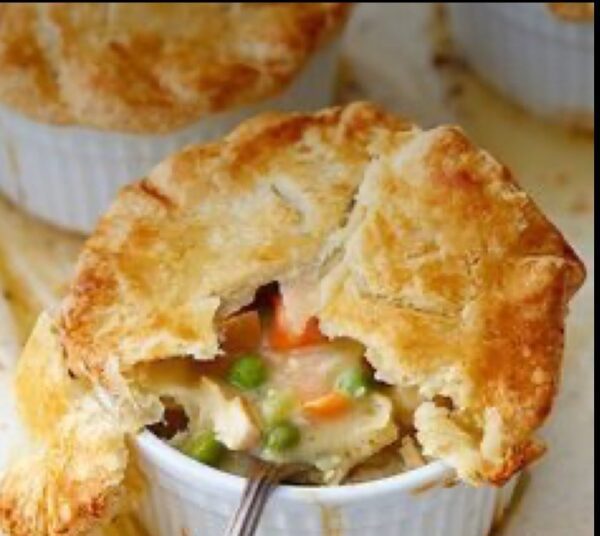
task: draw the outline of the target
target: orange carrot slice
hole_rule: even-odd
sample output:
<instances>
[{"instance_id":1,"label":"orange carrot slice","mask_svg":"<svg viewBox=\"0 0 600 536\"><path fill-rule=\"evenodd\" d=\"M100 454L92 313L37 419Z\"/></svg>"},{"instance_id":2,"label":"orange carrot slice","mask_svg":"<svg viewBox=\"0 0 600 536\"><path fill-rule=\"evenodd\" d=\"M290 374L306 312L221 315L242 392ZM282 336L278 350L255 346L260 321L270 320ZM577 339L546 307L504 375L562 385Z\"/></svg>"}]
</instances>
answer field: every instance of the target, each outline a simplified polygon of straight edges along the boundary
<instances>
[{"instance_id":1,"label":"orange carrot slice","mask_svg":"<svg viewBox=\"0 0 600 536\"><path fill-rule=\"evenodd\" d=\"M310 417L314 419L329 419L339 417L348 411L351 405L351 400L341 393L335 391L303 404L303 411Z\"/></svg>"},{"instance_id":2,"label":"orange carrot slice","mask_svg":"<svg viewBox=\"0 0 600 536\"><path fill-rule=\"evenodd\" d=\"M274 313L268 336L269 346L275 350L289 350L297 348L319 344L327 340L320 330L317 317L311 317L307 322L300 334L292 332L287 321L282 298L279 295L274 298Z\"/></svg>"}]
</instances>

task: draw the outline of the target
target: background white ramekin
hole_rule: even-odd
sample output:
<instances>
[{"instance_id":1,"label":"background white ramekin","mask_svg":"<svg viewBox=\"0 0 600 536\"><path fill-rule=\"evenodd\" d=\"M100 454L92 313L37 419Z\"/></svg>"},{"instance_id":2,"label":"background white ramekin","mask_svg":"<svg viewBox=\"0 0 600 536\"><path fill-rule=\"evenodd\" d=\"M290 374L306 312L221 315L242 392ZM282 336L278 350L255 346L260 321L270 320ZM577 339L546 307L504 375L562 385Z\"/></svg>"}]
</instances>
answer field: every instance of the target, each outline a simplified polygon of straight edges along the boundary
<instances>
[{"instance_id":1,"label":"background white ramekin","mask_svg":"<svg viewBox=\"0 0 600 536\"><path fill-rule=\"evenodd\" d=\"M165 156L186 145L215 139L227 133L241 120L266 111L294 111L315 110L331 104L337 72L337 64L341 36L336 36L333 41L318 51L290 86L278 96L247 106L202 118L198 123L177 132L159 136L122 134L77 127L40 124L0 106L0 189L14 202L40 218L66 229L87 233L92 230L99 215L106 209L120 187L143 176Z\"/></svg>"},{"instance_id":2,"label":"background white ramekin","mask_svg":"<svg viewBox=\"0 0 600 536\"><path fill-rule=\"evenodd\" d=\"M453 479L454 472L442 462L436 462L419 469L396 476L367 483L328 488L281 486L271 497L264 512L258 532L258 536L395 536L399 534L414 536L486 536L508 506L516 484L516 477L503 488L477 487L460 484L448 487L447 483ZM197 463L168 446L148 432L143 432L136 440L138 462L147 479L148 485L140 504L140 518L153 536L221 536L241 496L244 485L243 479Z\"/></svg>"},{"instance_id":3,"label":"background white ramekin","mask_svg":"<svg viewBox=\"0 0 600 536\"><path fill-rule=\"evenodd\" d=\"M572 126L593 130L594 96L594 22L570 22L560 19L552 14L546 3L449 3L448 7L451 31L458 50L471 66L487 81L523 107L543 117Z\"/></svg>"}]
</instances>

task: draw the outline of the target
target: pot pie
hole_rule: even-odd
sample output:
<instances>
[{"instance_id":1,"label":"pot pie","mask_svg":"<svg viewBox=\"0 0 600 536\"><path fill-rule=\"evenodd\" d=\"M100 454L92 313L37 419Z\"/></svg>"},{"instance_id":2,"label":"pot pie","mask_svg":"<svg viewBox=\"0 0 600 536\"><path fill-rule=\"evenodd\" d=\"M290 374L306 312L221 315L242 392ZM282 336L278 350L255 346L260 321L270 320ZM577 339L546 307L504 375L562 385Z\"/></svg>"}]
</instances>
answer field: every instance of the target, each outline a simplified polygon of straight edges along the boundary
<instances>
[{"instance_id":1,"label":"pot pie","mask_svg":"<svg viewBox=\"0 0 600 536\"><path fill-rule=\"evenodd\" d=\"M547 417L558 389L567 303L584 280L584 267L564 239L514 181L508 170L451 125L425 131L368 103L356 103L311 114L270 114L245 122L221 141L189 147L162 162L147 177L123 190L84 247L70 289L59 311L42 314L24 350L15 383L22 417L35 441L32 451L13 463L0 486L0 524L10 535L83 534L122 510L141 487L127 439L145 427L199 461L227 469L246 454L307 467L304 477L308 483L333 484L350 480L353 471L397 445L427 459L444 459L467 482L501 484L545 451L535 433Z\"/></svg>"},{"instance_id":2,"label":"pot pie","mask_svg":"<svg viewBox=\"0 0 600 536\"><path fill-rule=\"evenodd\" d=\"M278 93L291 83L313 54L341 30L350 10L350 4L338 3L72 3L0 3L0 102L40 122L67 125L79 125L112 131L155 134L169 132L192 123L206 115L262 100Z\"/></svg>"}]
</instances>

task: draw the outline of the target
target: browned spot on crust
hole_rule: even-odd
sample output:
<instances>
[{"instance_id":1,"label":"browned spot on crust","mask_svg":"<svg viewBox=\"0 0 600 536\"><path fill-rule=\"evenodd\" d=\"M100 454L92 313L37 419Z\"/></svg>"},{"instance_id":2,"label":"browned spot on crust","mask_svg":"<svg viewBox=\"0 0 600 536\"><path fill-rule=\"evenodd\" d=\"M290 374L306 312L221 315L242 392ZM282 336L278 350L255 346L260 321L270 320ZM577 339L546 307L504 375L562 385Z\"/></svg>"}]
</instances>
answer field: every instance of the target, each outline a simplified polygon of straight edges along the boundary
<instances>
[{"instance_id":1,"label":"browned spot on crust","mask_svg":"<svg viewBox=\"0 0 600 536\"><path fill-rule=\"evenodd\" d=\"M108 46L114 57L115 70L113 71L114 77L106 76L106 71L98 72L98 77L93 80L93 84L99 87L106 83L106 89L118 91L121 84L125 83L132 87L137 87L136 91L128 91L125 95L129 104L155 107L165 107L172 106L173 100L169 90L161 84L155 75L138 63L136 59L126 45L112 40ZM114 83L114 87L109 86Z\"/></svg>"},{"instance_id":2,"label":"browned spot on crust","mask_svg":"<svg viewBox=\"0 0 600 536\"><path fill-rule=\"evenodd\" d=\"M510 455L505 462L500 468L496 468L491 472L486 473L486 477L490 483L497 486L501 486L505 484L519 471L529 464L540 458L546 452L546 447L541 443L534 441L527 441L511 449Z\"/></svg>"},{"instance_id":3,"label":"browned spot on crust","mask_svg":"<svg viewBox=\"0 0 600 536\"><path fill-rule=\"evenodd\" d=\"M160 191L160 190L157 186L146 179L144 179L139 182L139 186L140 190L149 196L154 199L163 206L168 209L173 208L175 205L174 201L166 194Z\"/></svg>"},{"instance_id":4,"label":"browned spot on crust","mask_svg":"<svg viewBox=\"0 0 600 536\"><path fill-rule=\"evenodd\" d=\"M475 186L477 183L467 171L459 170L455 173L449 174L443 174L439 176L440 180L444 182L448 186L452 188L461 188L466 189Z\"/></svg>"}]
</instances>

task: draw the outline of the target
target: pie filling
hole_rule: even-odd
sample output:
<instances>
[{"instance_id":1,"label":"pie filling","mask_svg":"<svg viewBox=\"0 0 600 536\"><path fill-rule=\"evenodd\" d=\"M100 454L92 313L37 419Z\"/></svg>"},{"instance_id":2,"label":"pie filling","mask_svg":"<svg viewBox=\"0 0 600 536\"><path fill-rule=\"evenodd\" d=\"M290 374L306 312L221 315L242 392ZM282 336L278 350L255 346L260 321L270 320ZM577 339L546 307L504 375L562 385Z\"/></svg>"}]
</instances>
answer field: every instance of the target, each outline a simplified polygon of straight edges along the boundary
<instances>
[{"instance_id":1,"label":"pie filling","mask_svg":"<svg viewBox=\"0 0 600 536\"><path fill-rule=\"evenodd\" d=\"M310 484L332 484L376 478L414 468L425 463L414 437L411 416L420 400L415 390L397 388L378 381L365 358L365 349L359 342L346 338L327 339L321 332L315 316L299 317L297 308L285 293L281 294L277 286L271 285L260 290L253 303L225 319L220 326L221 354L211 361L199 361L183 357L141 365L136 369L137 383L159 395L164 407L162 420L148 427L152 432L195 460L238 474L246 474L252 457L290 465L290 482Z\"/></svg>"}]
</instances>

